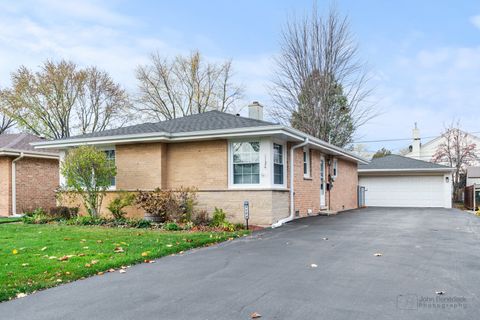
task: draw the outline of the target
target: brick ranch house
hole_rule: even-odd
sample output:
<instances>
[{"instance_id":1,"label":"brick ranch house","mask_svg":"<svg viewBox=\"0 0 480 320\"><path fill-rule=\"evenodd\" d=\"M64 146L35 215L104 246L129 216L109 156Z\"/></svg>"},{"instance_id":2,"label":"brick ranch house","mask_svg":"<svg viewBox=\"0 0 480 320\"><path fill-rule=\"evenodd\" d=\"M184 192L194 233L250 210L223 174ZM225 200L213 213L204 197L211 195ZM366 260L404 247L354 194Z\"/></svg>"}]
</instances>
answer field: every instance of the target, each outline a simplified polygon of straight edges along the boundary
<instances>
[{"instance_id":1,"label":"brick ranch house","mask_svg":"<svg viewBox=\"0 0 480 320\"><path fill-rule=\"evenodd\" d=\"M157 187L171 189L182 187L196 187L198 191L198 207L212 212L215 207L225 209L231 222L243 222L243 203L248 200L250 208L250 223L258 225L279 225L296 217L316 214L323 210L338 211L357 208L357 165L366 161L346 151L294 129L262 120L263 108L259 103L249 105L249 118L213 111L155 123L147 123L73 137L67 139L36 143L36 147L45 150L49 148L61 149L61 160L69 148L87 144L103 149L115 162L118 174L104 201L104 206L114 197L116 191L152 190ZM144 214L139 208L131 207L128 211L128 215L140 217ZM80 212L85 211L81 206Z\"/></svg>"},{"instance_id":2,"label":"brick ranch house","mask_svg":"<svg viewBox=\"0 0 480 320\"><path fill-rule=\"evenodd\" d=\"M54 152L48 152L44 150L35 150L29 143L43 141L42 138L30 134L22 133L20 134L0 134L0 216L6 216L15 215L30 210L41 207L47 209L56 205L55 190L58 186L59 180L59 154Z\"/></svg>"}]
</instances>

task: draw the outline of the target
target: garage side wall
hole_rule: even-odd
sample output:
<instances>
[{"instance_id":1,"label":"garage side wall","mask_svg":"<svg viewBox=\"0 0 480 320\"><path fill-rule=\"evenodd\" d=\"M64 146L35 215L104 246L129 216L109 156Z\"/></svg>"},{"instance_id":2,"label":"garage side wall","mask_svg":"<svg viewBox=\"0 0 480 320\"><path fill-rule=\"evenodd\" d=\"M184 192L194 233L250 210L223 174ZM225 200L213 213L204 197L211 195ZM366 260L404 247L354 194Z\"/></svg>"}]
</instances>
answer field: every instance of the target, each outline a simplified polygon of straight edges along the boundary
<instances>
[{"instance_id":1,"label":"garage side wall","mask_svg":"<svg viewBox=\"0 0 480 320\"><path fill-rule=\"evenodd\" d=\"M10 215L11 211L11 159L8 157L0 157L0 216L6 216Z\"/></svg>"}]
</instances>

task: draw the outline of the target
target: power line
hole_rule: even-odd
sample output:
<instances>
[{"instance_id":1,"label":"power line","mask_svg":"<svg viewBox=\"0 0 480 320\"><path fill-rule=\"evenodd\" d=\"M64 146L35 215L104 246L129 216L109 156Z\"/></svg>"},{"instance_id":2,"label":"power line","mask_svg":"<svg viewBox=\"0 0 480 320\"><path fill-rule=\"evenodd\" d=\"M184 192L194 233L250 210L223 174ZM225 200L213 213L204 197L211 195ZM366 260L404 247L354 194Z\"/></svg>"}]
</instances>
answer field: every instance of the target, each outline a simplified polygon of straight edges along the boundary
<instances>
[{"instance_id":1,"label":"power line","mask_svg":"<svg viewBox=\"0 0 480 320\"><path fill-rule=\"evenodd\" d=\"M369 143L386 142L405 141L410 141L414 138L409 137L411 138L399 138L387 139L373 140L355 141L352 143ZM420 139L431 139L436 138L441 136L442 135L439 135L435 136L430 136L420 137ZM480 132L480 131L476 131L474 132L466 132L464 133L473 134L479 134Z\"/></svg>"}]
</instances>

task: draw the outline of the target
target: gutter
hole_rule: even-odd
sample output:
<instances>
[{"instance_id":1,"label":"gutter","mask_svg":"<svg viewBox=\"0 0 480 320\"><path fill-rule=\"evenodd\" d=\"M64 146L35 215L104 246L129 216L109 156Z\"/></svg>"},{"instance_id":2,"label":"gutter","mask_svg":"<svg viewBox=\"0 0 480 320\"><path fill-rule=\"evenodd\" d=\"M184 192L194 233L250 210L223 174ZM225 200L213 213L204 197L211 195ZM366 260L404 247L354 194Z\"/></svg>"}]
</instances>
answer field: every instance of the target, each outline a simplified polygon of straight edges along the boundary
<instances>
[{"instance_id":1,"label":"gutter","mask_svg":"<svg viewBox=\"0 0 480 320\"><path fill-rule=\"evenodd\" d=\"M12 161L12 165L11 170L12 170L11 177L12 200L12 215L15 216L17 215L16 200L16 162L24 158L24 154L22 151L19 156Z\"/></svg>"},{"instance_id":2,"label":"gutter","mask_svg":"<svg viewBox=\"0 0 480 320\"><path fill-rule=\"evenodd\" d=\"M429 168L407 169L358 169L358 173L360 174L377 173L400 173L404 172L406 173L410 172L414 173L431 172L452 172L456 169L452 168L447 167L443 168Z\"/></svg>"},{"instance_id":3,"label":"gutter","mask_svg":"<svg viewBox=\"0 0 480 320\"><path fill-rule=\"evenodd\" d=\"M306 137L304 142L300 144L292 146L290 150L290 215L286 218L280 220L272 225L272 228L274 228L282 226L283 224L293 220L295 211L294 204L294 151L299 148L305 146L309 143L309 139L310 138Z\"/></svg>"}]
</instances>

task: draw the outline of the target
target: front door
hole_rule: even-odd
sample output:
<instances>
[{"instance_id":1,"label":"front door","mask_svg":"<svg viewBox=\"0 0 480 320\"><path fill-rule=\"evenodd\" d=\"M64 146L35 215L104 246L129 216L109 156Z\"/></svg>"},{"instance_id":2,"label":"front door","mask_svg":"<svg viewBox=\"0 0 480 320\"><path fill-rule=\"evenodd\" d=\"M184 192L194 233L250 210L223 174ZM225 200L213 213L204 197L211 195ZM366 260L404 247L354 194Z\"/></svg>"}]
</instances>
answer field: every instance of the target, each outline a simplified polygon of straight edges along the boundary
<instances>
[{"instance_id":1,"label":"front door","mask_svg":"<svg viewBox=\"0 0 480 320\"><path fill-rule=\"evenodd\" d=\"M321 157L320 162L320 207L321 209L326 207L325 192L326 194L326 171L325 158L323 157Z\"/></svg>"}]
</instances>

